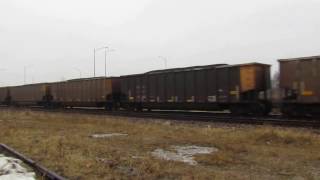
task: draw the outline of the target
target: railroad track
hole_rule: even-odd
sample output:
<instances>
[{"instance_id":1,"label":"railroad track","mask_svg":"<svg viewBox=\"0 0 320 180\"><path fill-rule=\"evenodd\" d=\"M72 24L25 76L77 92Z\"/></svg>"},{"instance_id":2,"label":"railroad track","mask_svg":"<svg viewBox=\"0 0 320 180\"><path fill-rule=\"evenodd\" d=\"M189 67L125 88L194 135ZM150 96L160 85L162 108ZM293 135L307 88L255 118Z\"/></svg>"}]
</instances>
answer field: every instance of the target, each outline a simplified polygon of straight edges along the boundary
<instances>
[{"instance_id":1,"label":"railroad track","mask_svg":"<svg viewBox=\"0 0 320 180\"><path fill-rule=\"evenodd\" d=\"M76 113L98 115L104 115L126 117L156 119L173 120L192 123L202 122L211 123L220 123L239 124L262 125L272 125L277 126L296 127L320 128L320 120L309 118L300 118L290 119L275 115L266 116L262 117L242 116L237 116L231 115L227 113L222 114L220 113L215 113L191 112L187 112L165 111L143 112L123 111L106 111L102 109L71 108L61 109L45 109L38 107L33 107L31 108L27 108L28 110L37 111L53 112L60 113L60 112L67 113Z\"/></svg>"},{"instance_id":2,"label":"railroad track","mask_svg":"<svg viewBox=\"0 0 320 180\"><path fill-rule=\"evenodd\" d=\"M10 147L4 144L0 144L0 150L11 156L19 159L27 165L31 167L39 176L48 180L65 180L67 179L47 169L36 162L26 157L20 153L16 151Z\"/></svg>"},{"instance_id":3,"label":"railroad track","mask_svg":"<svg viewBox=\"0 0 320 180\"><path fill-rule=\"evenodd\" d=\"M105 113L109 115L120 116L130 117L145 118L153 118L171 120L179 120L196 123L197 122L220 123L241 124L264 125L273 125L280 126L297 127L320 128L320 122L315 120L291 119L287 119L279 117L259 117L237 116L233 116L224 114L220 114L202 115L199 113L194 113L196 114L190 113L185 114L179 113L160 113L156 112L154 113L120 112Z\"/></svg>"}]
</instances>

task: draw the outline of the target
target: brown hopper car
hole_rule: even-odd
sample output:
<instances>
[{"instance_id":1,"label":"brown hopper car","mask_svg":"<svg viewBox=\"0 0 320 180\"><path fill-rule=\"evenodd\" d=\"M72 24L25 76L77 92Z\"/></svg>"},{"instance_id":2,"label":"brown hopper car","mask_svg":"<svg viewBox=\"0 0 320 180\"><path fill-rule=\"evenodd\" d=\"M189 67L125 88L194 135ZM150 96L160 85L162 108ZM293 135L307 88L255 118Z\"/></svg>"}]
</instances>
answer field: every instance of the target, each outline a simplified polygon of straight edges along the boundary
<instances>
[{"instance_id":1,"label":"brown hopper car","mask_svg":"<svg viewBox=\"0 0 320 180\"><path fill-rule=\"evenodd\" d=\"M314 56L312 57L308 57L289 59L283 59L279 60L280 66L280 87L282 90L283 101L282 105L284 114L297 115L304 115L307 113L316 114L320 114L320 81L319 83L320 75L320 56Z\"/></svg>"},{"instance_id":2,"label":"brown hopper car","mask_svg":"<svg viewBox=\"0 0 320 180\"><path fill-rule=\"evenodd\" d=\"M48 96L50 96L49 88L49 84L45 83L42 83L38 84L32 84L20 86L10 87L10 95L11 103L17 105L43 105L47 100Z\"/></svg>"},{"instance_id":3,"label":"brown hopper car","mask_svg":"<svg viewBox=\"0 0 320 180\"><path fill-rule=\"evenodd\" d=\"M0 104L6 104L6 103L8 100L8 94L9 96L8 92L9 94L8 89L7 87L1 87L0 90Z\"/></svg>"},{"instance_id":4,"label":"brown hopper car","mask_svg":"<svg viewBox=\"0 0 320 180\"><path fill-rule=\"evenodd\" d=\"M154 71L143 74L125 76L121 76L121 92L125 94L126 99L122 103L124 107L134 109L146 109L201 110L223 110L228 109L235 113L268 113L270 110L270 104L267 103L267 91L270 87L270 66L265 64L255 63L250 64L232 65L217 65L201 66L182 68Z\"/></svg>"},{"instance_id":5,"label":"brown hopper car","mask_svg":"<svg viewBox=\"0 0 320 180\"><path fill-rule=\"evenodd\" d=\"M118 78L108 78L102 77L100 78L96 78L78 79L61 82L52 83L51 86L52 103L58 105L74 107L102 107L108 104L109 108L112 104L116 95L121 93L118 92L120 91L119 82Z\"/></svg>"}]
</instances>

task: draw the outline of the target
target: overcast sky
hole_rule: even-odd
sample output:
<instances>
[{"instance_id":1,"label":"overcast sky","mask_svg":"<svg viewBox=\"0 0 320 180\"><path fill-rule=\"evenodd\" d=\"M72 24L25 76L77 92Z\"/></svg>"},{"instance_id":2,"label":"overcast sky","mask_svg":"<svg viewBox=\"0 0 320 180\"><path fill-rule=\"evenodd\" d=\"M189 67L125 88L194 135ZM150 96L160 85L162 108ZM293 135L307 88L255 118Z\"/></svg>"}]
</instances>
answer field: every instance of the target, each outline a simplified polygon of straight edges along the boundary
<instances>
[{"instance_id":1,"label":"overcast sky","mask_svg":"<svg viewBox=\"0 0 320 180\"><path fill-rule=\"evenodd\" d=\"M108 46L116 51L108 52L107 67L108 75L114 76L138 73L164 68L164 62L158 56L167 57L169 68L220 63L234 64L251 62L255 61L275 65L273 70L277 69L277 59L294 57L320 55L320 0L314 0L188 0L26 0L0 0L0 85L12 85L23 84L25 65L27 72L27 83L54 81L63 79L78 78L82 71L82 77L89 77L93 75L93 49L104 46ZM97 76L104 76L104 51L98 51L96 56L97 64Z\"/></svg>"}]
</instances>

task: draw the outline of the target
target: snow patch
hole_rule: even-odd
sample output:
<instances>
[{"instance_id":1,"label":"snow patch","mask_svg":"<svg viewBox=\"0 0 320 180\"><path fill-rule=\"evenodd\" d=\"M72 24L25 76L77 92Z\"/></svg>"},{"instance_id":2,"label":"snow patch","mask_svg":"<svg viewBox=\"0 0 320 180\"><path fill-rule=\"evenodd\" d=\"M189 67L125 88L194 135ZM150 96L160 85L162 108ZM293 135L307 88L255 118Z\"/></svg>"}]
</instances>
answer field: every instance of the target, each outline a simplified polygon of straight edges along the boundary
<instances>
[{"instance_id":1,"label":"snow patch","mask_svg":"<svg viewBox=\"0 0 320 180\"><path fill-rule=\"evenodd\" d=\"M128 136L128 134L116 133L112 133L108 134L94 134L89 136L92 138L108 138L115 137L124 136Z\"/></svg>"},{"instance_id":2,"label":"snow patch","mask_svg":"<svg viewBox=\"0 0 320 180\"><path fill-rule=\"evenodd\" d=\"M35 176L36 176L34 172L28 172L28 170L22 166L22 161L18 159L13 158L4 156L5 155L0 154L0 179L3 180L35 180Z\"/></svg>"},{"instance_id":3,"label":"snow patch","mask_svg":"<svg viewBox=\"0 0 320 180\"><path fill-rule=\"evenodd\" d=\"M157 158L170 161L175 161L182 162L186 163L190 165L195 165L199 164L195 161L193 156L199 154L210 154L214 152L217 152L218 150L217 148L209 147L189 146L171 146L172 151L169 151L161 149L157 149L152 152L152 155Z\"/></svg>"}]
</instances>

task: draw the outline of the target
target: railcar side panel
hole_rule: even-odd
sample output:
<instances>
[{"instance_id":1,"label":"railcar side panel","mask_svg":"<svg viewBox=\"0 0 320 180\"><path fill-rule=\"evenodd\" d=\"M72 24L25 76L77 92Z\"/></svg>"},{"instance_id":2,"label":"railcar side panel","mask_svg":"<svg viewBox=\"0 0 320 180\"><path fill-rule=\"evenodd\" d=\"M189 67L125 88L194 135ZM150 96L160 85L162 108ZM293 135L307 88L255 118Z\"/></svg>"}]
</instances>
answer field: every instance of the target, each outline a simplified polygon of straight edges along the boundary
<instances>
[{"instance_id":1,"label":"railcar side panel","mask_svg":"<svg viewBox=\"0 0 320 180\"><path fill-rule=\"evenodd\" d=\"M298 69L298 61L288 62L290 61L282 61L284 62L280 62L280 87L283 91L283 96L284 100L293 100L295 101L297 99L298 91L299 72L297 71Z\"/></svg>"},{"instance_id":2,"label":"railcar side panel","mask_svg":"<svg viewBox=\"0 0 320 180\"><path fill-rule=\"evenodd\" d=\"M320 101L319 90L319 79L317 74L318 68L317 70L317 65L320 61L316 59L313 59L309 61L301 61L299 66L299 70L301 74L301 77L299 87L299 91L300 93L298 97L298 101L301 102L318 102Z\"/></svg>"},{"instance_id":3,"label":"railcar side panel","mask_svg":"<svg viewBox=\"0 0 320 180\"><path fill-rule=\"evenodd\" d=\"M4 104L6 101L8 97L8 88L6 87L1 87L0 90L0 104Z\"/></svg>"},{"instance_id":4,"label":"railcar side panel","mask_svg":"<svg viewBox=\"0 0 320 180\"><path fill-rule=\"evenodd\" d=\"M166 100L166 74L160 74L156 77L158 77L158 81L157 86L158 87L157 100L158 103L164 103Z\"/></svg>"},{"instance_id":5,"label":"railcar side panel","mask_svg":"<svg viewBox=\"0 0 320 180\"><path fill-rule=\"evenodd\" d=\"M195 87L195 71L188 71L184 73L185 77L185 90L186 94L185 95L187 96L185 96L187 104L188 103L194 103L195 101L195 94L196 96Z\"/></svg>"},{"instance_id":6,"label":"railcar side panel","mask_svg":"<svg viewBox=\"0 0 320 180\"><path fill-rule=\"evenodd\" d=\"M254 66L242 66L244 67L240 67L240 74L241 88L241 92L245 92L247 91L254 90L256 87L256 79L254 78L258 77L256 75L256 70Z\"/></svg>"},{"instance_id":7,"label":"railcar side panel","mask_svg":"<svg viewBox=\"0 0 320 180\"><path fill-rule=\"evenodd\" d=\"M280 64L280 87L283 91L283 97L284 101L287 101L299 103L319 103L320 99L320 83L316 83L319 81L320 61L320 57L312 57L308 58L298 58L291 60L292 59L284 60L279 60Z\"/></svg>"},{"instance_id":8,"label":"railcar side panel","mask_svg":"<svg viewBox=\"0 0 320 180\"><path fill-rule=\"evenodd\" d=\"M185 100L186 95L184 94L186 94L185 90L186 92L185 83L185 76L184 72L176 72L175 75L175 102L182 103L183 103L187 100Z\"/></svg>"},{"instance_id":9,"label":"railcar side panel","mask_svg":"<svg viewBox=\"0 0 320 180\"><path fill-rule=\"evenodd\" d=\"M228 82L229 80L228 86L229 84L229 90L228 94L229 98L228 98L230 103L238 103L240 100L240 87L241 89L240 83L241 79L240 68L239 66L233 66L228 68L229 77Z\"/></svg>"},{"instance_id":10,"label":"railcar side panel","mask_svg":"<svg viewBox=\"0 0 320 180\"><path fill-rule=\"evenodd\" d=\"M225 67L221 68L217 68L217 99L219 103L225 103L229 102L229 69Z\"/></svg>"},{"instance_id":11,"label":"railcar side panel","mask_svg":"<svg viewBox=\"0 0 320 180\"><path fill-rule=\"evenodd\" d=\"M320 115L320 85L319 81L320 75L320 56L315 56L313 57L308 57L289 59L283 59L279 60L280 68L280 87L282 91L282 113L293 116L319 115Z\"/></svg>"},{"instance_id":12,"label":"railcar side panel","mask_svg":"<svg viewBox=\"0 0 320 180\"><path fill-rule=\"evenodd\" d=\"M122 97L122 101L127 102L125 101L129 102L129 98L130 96L129 91L130 93L129 88L129 77L122 77L120 81L121 83L121 92L123 93L124 97Z\"/></svg>"},{"instance_id":13,"label":"railcar side panel","mask_svg":"<svg viewBox=\"0 0 320 180\"><path fill-rule=\"evenodd\" d=\"M215 103L217 102L218 92L218 78L217 69L213 68L207 70L207 88L208 86L207 93L207 102L210 103Z\"/></svg>"},{"instance_id":14,"label":"railcar side panel","mask_svg":"<svg viewBox=\"0 0 320 180\"><path fill-rule=\"evenodd\" d=\"M90 79L80 79L67 81L63 82L53 83L52 87L53 103L58 104L65 106L78 107L76 106L83 107L101 107L105 105L108 97L112 97L113 93L119 93L120 89L119 81L115 78L92 78Z\"/></svg>"},{"instance_id":15,"label":"railcar side panel","mask_svg":"<svg viewBox=\"0 0 320 180\"><path fill-rule=\"evenodd\" d=\"M134 78L135 84L135 88L134 86L135 90L135 102L141 102L142 98L141 100L142 93L141 95L142 92L141 89L142 85L141 78L139 76L135 76Z\"/></svg>"},{"instance_id":16,"label":"railcar side panel","mask_svg":"<svg viewBox=\"0 0 320 180\"><path fill-rule=\"evenodd\" d=\"M166 102L170 103L174 103L175 101L175 73L171 72L167 74L166 79L166 85L165 83L166 91Z\"/></svg>"},{"instance_id":17,"label":"railcar side panel","mask_svg":"<svg viewBox=\"0 0 320 180\"><path fill-rule=\"evenodd\" d=\"M208 92L207 94L208 86L208 82L207 84L208 79L208 75L207 74L208 70L198 70L196 71L195 72L195 101L198 103L205 103L207 102Z\"/></svg>"},{"instance_id":18,"label":"railcar side panel","mask_svg":"<svg viewBox=\"0 0 320 180\"><path fill-rule=\"evenodd\" d=\"M147 87L148 80L147 76L143 75L141 76L140 77L141 85L140 89L141 93L141 102L145 103L147 102L148 92L148 85Z\"/></svg>"},{"instance_id":19,"label":"railcar side panel","mask_svg":"<svg viewBox=\"0 0 320 180\"><path fill-rule=\"evenodd\" d=\"M47 89L48 88L49 88L47 84L30 84L32 85L27 85L11 87L10 90L11 101L13 104L20 105L40 105L43 101L46 95Z\"/></svg>"},{"instance_id":20,"label":"railcar side panel","mask_svg":"<svg viewBox=\"0 0 320 180\"><path fill-rule=\"evenodd\" d=\"M157 97L158 79L156 75L152 75L148 76L148 87L149 91L148 102L151 103L157 102Z\"/></svg>"}]
</instances>

